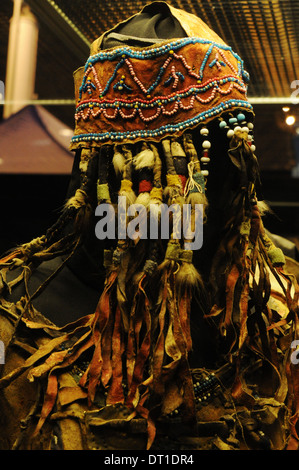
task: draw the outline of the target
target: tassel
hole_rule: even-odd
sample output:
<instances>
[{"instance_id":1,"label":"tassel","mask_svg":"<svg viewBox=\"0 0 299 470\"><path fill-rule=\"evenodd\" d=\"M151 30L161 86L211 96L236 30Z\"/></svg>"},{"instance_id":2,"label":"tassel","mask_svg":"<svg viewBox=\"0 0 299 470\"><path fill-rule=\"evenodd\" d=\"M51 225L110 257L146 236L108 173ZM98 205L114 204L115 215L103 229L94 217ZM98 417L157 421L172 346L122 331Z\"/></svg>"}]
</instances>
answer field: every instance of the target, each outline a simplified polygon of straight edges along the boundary
<instances>
[{"instance_id":1,"label":"tassel","mask_svg":"<svg viewBox=\"0 0 299 470\"><path fill-rule=\"evenodd\" d=\"M100 150L98 160L98 169L97 192L97 200L98 204L105 203L111 203L110 191L108 181L108 170L111 160L111 146L106 145L101 147Z\"/></svg>"},{"instance_id":2,"label":"tassel","mask_svg":"<svg viewBox=\"0 0 299 470\"><path fill-rule=\"evenodd\" d=\"M142 246L144 253L146 253L149 245L149 252L143 265L141 270L133 273L132 283L133 297L132 306L130 314L130 322L128 335L127 358L127 379L128 393L126 402L127 406L140 409L141 391L141 387L144 388L143 383L146 378L144 373L148 371L149 366L148 362L151 349L152 331L152 324L150 306L150 301L148 297L147 290L148 285L157 268L158 246L156 241L150 241L149 244L144 242ZM161 204L161 192L162 188L161 183L161 164L157 149L153 144L149 146L143 142L140 150L133 159L135 171L138 177L139 191L136 202L145 206L152 216L153 205L157 206ZM157 196L157 201L152 199ZM146 409L141 407L143 411Z\"/></svg>"},{"instance_id":3,"label":"tassel","mask_svg":"<svg viewBox=\"0 0 299 470\"><path fill-rule=\"evenodd\" d=\"M188 166L188 179L185 187L184 194L186 199L186 203L191 205L192 208L194 208L196 204L203 204L203 220L205 220L208 203L205 193L205 177L208 176L201 171L200 163L198 157L192 138L192 134L184 134L184 148L187 155L189 161Z\"/></svg>"},{"instance_id":4,"label":"tassel","mask_svg":"<svg viewBox=\"0 0 299 470\"><path fill-rule=\"evenodd\" d=\"M92 327L94 344L94 352L84 378L84 383L88 382L88 393L89 405L91 405L95 399L96 391L101 383L101 379L103 366L103 346L110 343L110 351L111 349L111 326L113 323L113 307L112 300L115 294L117 271L111 271L106 281L104 289L97 306ZM109 378L111 378L107 375L103 385L106 386ZM108 360L110 366L110 357L106 355L106 360ZM108 365L106 362L105 365L107 371ZM83 384L83 379L81 383Z\"/></svg>"},{"instance_id":5,"label":"tassel","mask_svg":"<svg viewBox=\"0 0 299 470\"><path fill-rule=\"evenodd\" d=\"M170 139L164 139L162 142L167 169L167 173L166 177L167 181L167 185L164 191L164 197L166 200L168 206L175 205L183 206L184 200L182 189L182 183L176 172L172 154L171 143ZM178 267L178 255L180 251L180 236L181 229L176 222L176 218L173 218L172 229L172 234L168 243L165 258L159 268L160 271L166 270L170 273L175 271ZM179 218L179 222L181 222L181 218ZM176 235L179 235L177 238Z\"/></svg>"},{"instance_id":6,"label":"tassel","mask_svg":"<svg viewBox=\"0 0 299 470\"><path fill-rule=\"evenodd\" d=\"M127 404L132 407L138 404L138 388L143 378L142 358L146 362L145 350L149 347L149 339L144 338L144 342L139 343L139 329L144 322L149 326L148 302L141 279L135 292L132 307L128 297L128 290L134 291L134 285L127 284L131 276L131 272L136 261L133 257L130 249L131 243L128 239L123 240L119 239L116 248L113 253L112 260L107 276L106 286L98 305L95 326L95 351L88 374L90 401L94 399L97 387L101 382L103 387L108 389L107 404L114 404L125 400L122 385L123 379L128 381L128 395ZM125 196L127 208L134 203L143 203L147 205L150 191L141 184L144 180L144 174L148 171L152 172L154 164L154 154L146 144L142 144L141 149L133 159L133 148L128 146L114 147L113 163L116 174L122 178L119 192L119 196ZM140 193L138 201L132 188L133 169L141 179L139 187ZM126 374L123 368L122 355L127 347L127 369ZM146 199L146 204L143 193L148 193ZM147 328L148 334L151 328Z\"/></svg>"},{"instance_id":7,"label":"tassel","mask_svg":"<svg viewBox=\"0 0 299 470\"><path fill-rule=\"evenodd\" d=\"M142 141L140 151L133 157L133 164L135 172L137 176L138 184L138 195L134 204L144 206L146 210L146 218L150 207L150 201L151 197L150 194L153 187L153 170L155 162L155 156L153 151L149 147L147 143L143 142ZM140 236L134 240L136 245L140 239L146 237L148 233L141 233L142 228L142 224L139 224L139 228ZM147 227L147 219L146 221L146 229Z\"/></svg>"},{"instance_id":8,"label":"tassel","mask_svg":"<svg viewBox=\"0 0 299 470\"><path fill-rule=\"evenodd\" d=\"M156 320L153 326L153 336L155 340L153 352L151 392L163 416L180 407L184 410L184 418L190 424L194 419L194 405L191 376L188 372L188 353L191 348L191 338L189 325L190 319L189 302L187 296L179 302L176 280L176 276L182 261L182 251L179 239L176 235L176 228L173 222L172 233L168 242L164 258L158 269L160 276L160 287L156 305L157 311L155 315ZM164 193L168 205L179 204L181 208L184 201L182 180L177 173L173 156L179 153L179 158L186 158L181 147L169 139L165 139L162 143L167 169L167 186ZM178 308L182 306L182 313ZM176 381L172 382L175 375Z\"/></svg>"},{"instance_id":9,"label":"tassel","mask_svg":"<svg viewBox=\"0 0 299 470\"><path fill-rule=\"evenodd\" d=\"M141 145L141 150L135 155L133 159L133 163L135 171L138 175L138 182L139 186L138 195L136 199L136 204L140 204L148 208L150 201L150 193L152 189L153 170L155 163L155 157L154 153L144 141Z\"/></svg>"},{"instance_id":10,"label":"tassel","mask_svg":"<svg viewBox=\"0 0 299 470\"><path fill-rule=\"evenodd\" d=\"M149 200L150 208L150 215L157 223L160 221L161 211L161 206L163 199L163 192L161 176L162 163L159 154L158 150L156 146L150 143L150 147L154 155L153 179L153 186L150 193L150 202Z\"/></svg>"},{"instance_id":11,"label":"tassel","mask_svg":"<svg viewBox=\"0 0 299 470\"><path fill-rule=\"evenodd\" d=\"M181 181L182 189L182 193L184 193L184 190L187 178L187 161L186 154L182 147L181 143L177 140L172 140L171 143L171 152L174 166L176 174L178 175Z\"/></svg>"},{"instance_id":12,"label":"tassel","mask_svg":"<svg viewBox=\"0 0 299 470\"><path fill-rule=\"evenodd\" d=\"M203 212L202 215L202 222L206 221L206 214L208 203L205 193L205 175L207 176L207 172L204 174L201 170L199 159L193 142L191 134L184 134L184 147L189 161L188 166L188 180L187 180L184 192L186 203L191 206L191 210L189 223L191 229L191 233L195 233L196 224L200 222L196 217L196 205L202 205ZM189 262L183 261L181 267L176 276L178 289L180 296L191 295L195 293L204 293L202 278L192 262L192 255L187 253L187 258ZM188 244L192 241L185 236L185 250L188 251ZM205 136L207 130L204 128ZM205 155L203 158L208 159Z\"/></svg>"},{"instance_id":13,"label":"tassel","mask_svg":"<svg viewBox=\"0 0 299 470\"><path fill-rule=\"evenodd\" d=\"M63 233L63 230L68 223L72 222L75 233L80 234L88 229L92 214L91 202L89 198L89 195L94 182L94 175L98 173L95 170L98 158L98 151L95 149L88 149L82 148L80 156L79 168L80 174L80 187L76 190L75 195L70 198L65 204L61 215L55 224L49 228L46 234L46 242L48 246L57 239L57 237Z\"/></svg>"},{"instance_id":14,"label":"tassel","mask_svg":"<svg viewBox=\"0 0 299 470\"><path fill-rule=\"evenodd\" d=\"M98 169L97 192L97 199L98 205L103 204L112 204L111 200L109 184L108 182L109 166L111 162L112 156L112 150L111 146L107 145L103 145L100 149L98 161ZM103 265L105 269L107 274L109 273L112 268L112 264L114 241L109 240L106 239L101 241L103 248Z\"/></svg>"},{"instance_id":15,"label":"tassel","mask_svg":"<svg viewBox=\"0 0 299 470\"><path fill-rule=\"evenodd\" d=\"M119 150L117 146L116 145L114 152L113 158L112 161L116 176L119 178L121 178L124 171L126 161L124 156Z\"/></svg>"},{"instance_id":16,"label":"tassel","mask_svg":"<svg viewBox=\"0 0 299 470\"><path fill-rule=\"evenodd\" d=\"M128 329L128 316L126 286L126 279L130 258L129 250L130 246L130 240L126 239L119 239L116 247L113 253L112 258L111 271L118 272L115 280L116 284L116 295L118 306L122 315L123 328L127 331ZM136 200L136 196L133 190L133 184L132 180L133 172L133 160L132 147L128 145L123 145L119 148L115 146L114 153L114 157L119 151L123 157L124 164L122 167L121 180L121 184L118 195L126 198L126 211ZM123 225L127 225L127 220L125 220ZM116 158L121 159L118 155Z\"/></svg>"},{"instance_id":17,"label":"tassel","mask_svg":"<svg viewBox=\"0 0 299 470\"><path fill-rule=\"evenodd\" d=\"M189 230L192 235L195 233L196 223L199 222L196 218L195 204L204 204L204 211L207 204L207 200L205 194L204 177L200 170L200 165L195 148L193 143L191 134L184 134L183 141L184 149L189 161L188 164L188 171L189 175L184 190L184 196L187 204L191 205L190 217L188 221L184 216L184 223L187 223ZM188 248L188 244L192 242L187 233L187 227L184 227L185 240L184 241L184 249L180 250L179 261L179 267L176 272L175 276L176 282L176 287L178 295L178 299L186 298L187 295L192 297L194 292L203 292L203 283L200 275L198 271L192 263L193 252Z\"/></svg>"},{"instance_id":18,"label":"tassel","mask_svg":"<svg viewBox=\"0 0 299 470\"><path fill-rule=\"evenodd\" d=\"M275 246L275 245L266 233L264 229L263 228L261 235L261 239L266 251L269 258L271 262L274 267L284 266L286 263L285 255L281 249Z\"/></svg>"},{"instance_id":19,"label":"tassel","mask_svg":"<svg viewBox=\"0 0 299 470\"><path fill-rule=\"evenodd\" d=\"M194 425L195 421L195 414L192 378L190 372L188 364L188 353L191 348L191 341L189 317L189 298L185 299L187 304L180 303L180 307L184 307L181 313L177 301L175 282L173 274L169 269L163 269L161 276L158 303L157 319L154 326L153 337L157 338L154 344L152 364L152 381L150 389L154 400L160 410L161 415L167 415L179 408L182 410L183 420L190 425ZM164 259L172 260L175 264L179 256L179 246L170 242Z\"/></svg>"},{"instance_id":20,"label":"tassel","mask_svg":"<svg viewBox=\"0 0 299 470\"><path fill-rule=\"evenodd\" d=\"M140 400L140 388L146 378L145 374L149 365L148 362L151 350L151 339L152 323L150 307L150 303L146 291L146 274L140 278L137 290L135 294L132 306L130 321L130 325L128 337L127 355L127 379L128 393L126 403L128 407L137 408Z\"/></svg>"},{"instance_id":21,"label":"tassel","mask_svg":"<svg viewBox=\"0 0 299 470\"><path fill-rule=\"evenodd\" d=\"M84 231L84 227L88 227L88 223L92 213L91 203L88 196L90 193L90 188L94 179L95 170L98 160L98 151L95 149L82 149L79 167L81 178L81 187L76 191L75 195L68 200L65 206L65 210L66 212L75 210L76 214L75 221L75 229L79 232Z\"/></svg>"},{"instance_id":22,"label":"tassel","mask_svg":"<svg viewBox=\"0 0 299 470\"><path fill-rule=\"evenodd\" d=\"M167 170L166 179L167 183L164 192L164 199L166 200L168 207L172 204L177 204L182 205L184 202L182 191L182 184L180 179L176 172L172 156L171 149L171 143L169 139L163 139L162 144Z\"/></svg>"},{"instance_id":23,"label":"tassel","mask_svg":"<svg viewBox=\"0 0 299 470\"><path fill-rule=\"evenodd\" d=\"M47 230L46 234L20 246L17 250L3 258L2 262L6 262L9 260L19 264L21 259L23 264L28 263L34 255L39 260L52 258L59 253L65 253L72 252L79 244L82 240L85 234L89 231L93 213L91 195L94 182L95 169L97 165L98 157L98 151L95 149L80 149L79 170L80 175L79 185L74 195L68 199L64 205L60 216L56 222ZM35 263L36 268L38 263Z\"/></svg>"},{"instance_id":24,"label":"tassel","mask_svg":"<svg viewBox=\"0 0 299 470\"><path fill-rule=\"evenodd\" d=\"M119 196L124 196L126 199L126 208L127 208L136 201L136 196L133 190L132 174L133 168L133 163L132 150L129 145L122 145L119 150L117 146L115 149L113 159L115 168L116 167L114 158L116 154L116 159L120 160L122 157L123 163L119 167L121 178L121 185L119 191Z\"/></svg>"},{"instance_id":25,"label":"tassel","mask_svg":"<svg viewBox=\"0 0 299 470\"><path fill-rule=\"evenodd\" d=\"M187 248L188 249L181 249L178 260L180 264L179 268L176 272L175 276L176 282L176 286L178 297L178 302L179 302L188 295L191 299L194 294L199 293L203 294L204 290L204 285L201 276L198 271L195 267L192 261L193 255L193 251ZM185 246L188 244L185 240Z\"/></svg>"},{"instance_id":26,"label":"tassel","mask_svg":"<svg viewBox=\"0 0 299 470\"><path fill-rule=\"evenodd\" d=\"M90 404L94 401L97 389L101 385L108 391L107 398L107 404L112 404L124 401L122 385L122 363L121 358L124 351L124 336L129 328L129 317L127 309L126 278L128 268L130 241L126 239L119 239L115 248L105 245L104 250L104 265L106 269L106 278L104 290L100 298L96 311L93 325L94 353L84 380L88 383L88 395ZM112 162L117 176L121 178L121 182L118 195L126 197L126 205L127 209L135 201L136 197L132 187L132 173L133 169L132 152L131 147L123 145L119 148L114 146ZM107 155L108 147L102 149L102 157L99 162L97 191L99 203L106 202L111 202L109 191L107 175Z\"/></svg>"}]
</instances>

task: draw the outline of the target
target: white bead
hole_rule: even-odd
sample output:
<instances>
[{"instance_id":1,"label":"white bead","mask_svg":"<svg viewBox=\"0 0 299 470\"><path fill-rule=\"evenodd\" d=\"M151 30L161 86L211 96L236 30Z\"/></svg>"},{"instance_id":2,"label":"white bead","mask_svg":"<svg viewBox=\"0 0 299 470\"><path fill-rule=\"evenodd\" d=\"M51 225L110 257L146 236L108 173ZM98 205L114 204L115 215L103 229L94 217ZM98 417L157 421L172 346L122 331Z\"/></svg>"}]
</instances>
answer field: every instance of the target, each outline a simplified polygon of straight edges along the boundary
<instances>
[{"instance_id":1,"label":"white bead","mask_svg":"<svg viewBox=\"0 0 299 470\"><path fill-rule=\"evenodd\" d=\"M208 157L201 157L201 162L206 163L210 162L210 158Z\"/></svg>"},{"instance_id":2,"label":"white bead","mask_svg":"<svg viewBox=\"0 0 299 470\"><path fill-rule=\"evenodd\" d=\"M248 135L248 141L252 141L253 140L253 136L252 135Z\"/></svg>"},{"instance_id":3,"label":"white bead","mask_svg":"<svg viewBox=\"0 0 299 470\"><path fill-rule=\"evenodd\" d=\"M201 172L203 176L208 176L209 175L209 171L207 170L202 170Z\"/></svg>"},{"instance_id":4,"label":"white bead","mask_svg":"<svg viewBox=\"0 0 299 470\"><path fill-rule=\"evenodd\" d=\"M254 127L253 123L248 122L250 123L247 124L249 129L253 129Z\"/></svg>"},{"instance_id":5,"label":"white bead","mask_svg":"<svg viewBox=\"0 0 299 470\"><path fill-rule=\"evenodd\" d=\"M255 153L256 147L255 145L251 145L251 149L253 153L254 151Z\"/></svg>"},{"instance_id":6,"label":"white bead","mask_svg":"<svg viewBox=\"0 0 299 470\"><path fill-rule=\"evenodd\" d=\"M209 130L207 128L203 128L200 130L200 134L205 136L209 134Z\"/></svg>"},{"instance_id":7,"label":"white bead","mask_svg":"<svg viewBox=\"0 0 299 470\"><path fill-rule=\"evenodd\" d=\"M234 133L239 132L237 131L242 131L241 127L240 126L236 126L234 129Z\"/></svg>"},{"instance_id":8,"label":"white bead","mask_svg":"<svg viewBox=\"0 0 299 470\"><path fill-rule=\"evenodd\" d=\"M249 128L245 126L243 128L242 126L242 131L246 133L247 133L249 132Z\"/></svg>"},{"instance_id":9,"label":"white bead","mask_svg":"<svg viewBox=\"0 0 299 470\"><path fill-rule=\"evenodd\" d=\"M234 132L231 128L227 133L227 137L231 138L234 134Z\"/></svg>"},{"instance_id":10,"label":"white bead","mask_svg":"<svg viewBox=\"0 0 299 470\"><path fill-rule=\"evenodd\" d=\"M208 149L211 148L211 143L209 141L205 140L202 144L202 146L204 149Z\"/></svg>"}]
</instances>

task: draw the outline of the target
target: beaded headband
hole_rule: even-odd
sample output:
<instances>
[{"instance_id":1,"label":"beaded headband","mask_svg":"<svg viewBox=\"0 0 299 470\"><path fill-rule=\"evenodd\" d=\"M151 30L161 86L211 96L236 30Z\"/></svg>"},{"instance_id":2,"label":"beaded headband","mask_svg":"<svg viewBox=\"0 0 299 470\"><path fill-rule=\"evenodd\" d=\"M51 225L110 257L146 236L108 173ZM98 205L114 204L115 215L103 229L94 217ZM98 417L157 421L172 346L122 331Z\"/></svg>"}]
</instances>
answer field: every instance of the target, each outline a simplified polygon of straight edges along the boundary
<instances>
[{"instance_id":1,"label":"beaded headband","mask_svg":"<svg viewBox=\"0 0 299 470\"><path fill-rule=\"evenodd\" d=\"M163 42L143 49L126 46L100 51L90 56L85 66L75 72L76 122L75 131L71 144L71 149L97 146L101 143L131 143L146 139L158 141L168 136L179 137L186 130L208 122L224 112L237 110L252 111L246 95L249 77L243 66L243 61L232 49L221 41L215 43L215 36L201 20L192 15L180 12L179 19L185 30L194 36ZM184 27L190 17L193 22L193 28ZM197 32L202 33L203 37L195 37L196 22L198 22ZM172 8L172 14L177 11Z\"/></svg>"}]
</instances>

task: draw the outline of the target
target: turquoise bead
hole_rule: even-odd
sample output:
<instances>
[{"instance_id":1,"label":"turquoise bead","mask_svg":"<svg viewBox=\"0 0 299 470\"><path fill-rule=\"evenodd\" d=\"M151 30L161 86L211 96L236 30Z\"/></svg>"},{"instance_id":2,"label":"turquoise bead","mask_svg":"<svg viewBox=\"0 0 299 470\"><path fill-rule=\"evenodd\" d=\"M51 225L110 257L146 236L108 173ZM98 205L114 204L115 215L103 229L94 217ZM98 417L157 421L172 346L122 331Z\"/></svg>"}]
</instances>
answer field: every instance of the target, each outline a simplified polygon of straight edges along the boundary
<instances>
[{"instance_id":1,"label":"turquoise bead","mask_svg":"<svg viewBox=\"0 0 299 470\"><path fill-rule=\"evenodd\" d=\"M243 113L239 113L237 116L238 121L240 122L245 120L246 119L244 114Z\"/></svg>"}]
</instances>

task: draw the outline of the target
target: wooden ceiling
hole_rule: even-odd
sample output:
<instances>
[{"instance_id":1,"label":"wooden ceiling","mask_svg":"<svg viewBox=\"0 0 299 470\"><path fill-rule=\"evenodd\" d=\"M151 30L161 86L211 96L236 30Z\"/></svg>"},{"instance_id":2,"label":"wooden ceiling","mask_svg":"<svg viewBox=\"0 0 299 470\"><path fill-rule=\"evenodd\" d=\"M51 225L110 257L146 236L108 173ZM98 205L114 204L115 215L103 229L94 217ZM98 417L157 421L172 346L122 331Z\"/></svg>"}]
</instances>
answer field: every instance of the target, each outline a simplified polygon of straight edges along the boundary
<instances>
[{"instance_id":1,"label":"wooden ceiling","mask_svg":"<svg viewBox=\"0 0 299 470\"><path fill-rule=\"evenodd\" d=\"M169 4L199 16L216 32L242 57L246 70L251 74L248 93L249 98L273 100L290 100L295 81L299 79L299 0L169 0ZM88 57L91 42L119 22L140 11L150 1L144 0L26 0L39 22L39 40L36 79L36 93L39 100L67 100L71 103L74 97L73 72L84 63ZM5 80L5 74L9 24L13 9L13 0L1 0L0 25L0 80ZM74 108L72 104L63 106L50 106L54 114L69 125L73 125ZM283 119L279 102L273 110L265 112L269 123L275 118ZM292 107L292 111L298 114L298 105Z\"/></svg>"},{"instance_id":2,"label":"wooden ceiling","mask_svg":"<svg viewBox=\"0 0 299 470\"><path fill-rule=\"evenodd\" d=\"M251 78L248 95L258 97L286 97L291 95L291 83L299 77L298 69L299 65L299 1L293 0L168 0L172 6L183 9L200 17L228 43L243 59ZM37 88L38 94L45 98L72 98L72 84L70 77L75 67L84 63L88 54L88 44L119 22L140 11L140 9L150 1L143 0L26 0L37 17L40 25ZM0 73L4 75L9 20L12 14L13 0L1 0L0 25L0 48L1 56ZM59 76L59 80L50 80L54 74Z\"/></svg>"},{"instance_id":3,"label":"wooden ceiling","mask_svg":"<svg viewBox=\"0 0 299 470\"><path fill-rule=\"evenodd\" d=\"M294 0L169 0L172 6L183 9L200 17L214 30L243 58L245 65L251 77L251 83L249 91L251 96L289 96L291 83L298 78L299 56L299 2ZM143 0L83 0L55 0L56 4L72 22L90 43L104 32L119 22L138 12L149 1ZM50 3L46 0L40 2L28 0L34 9L36 3Z\"/></svg>"}]
</instances>

